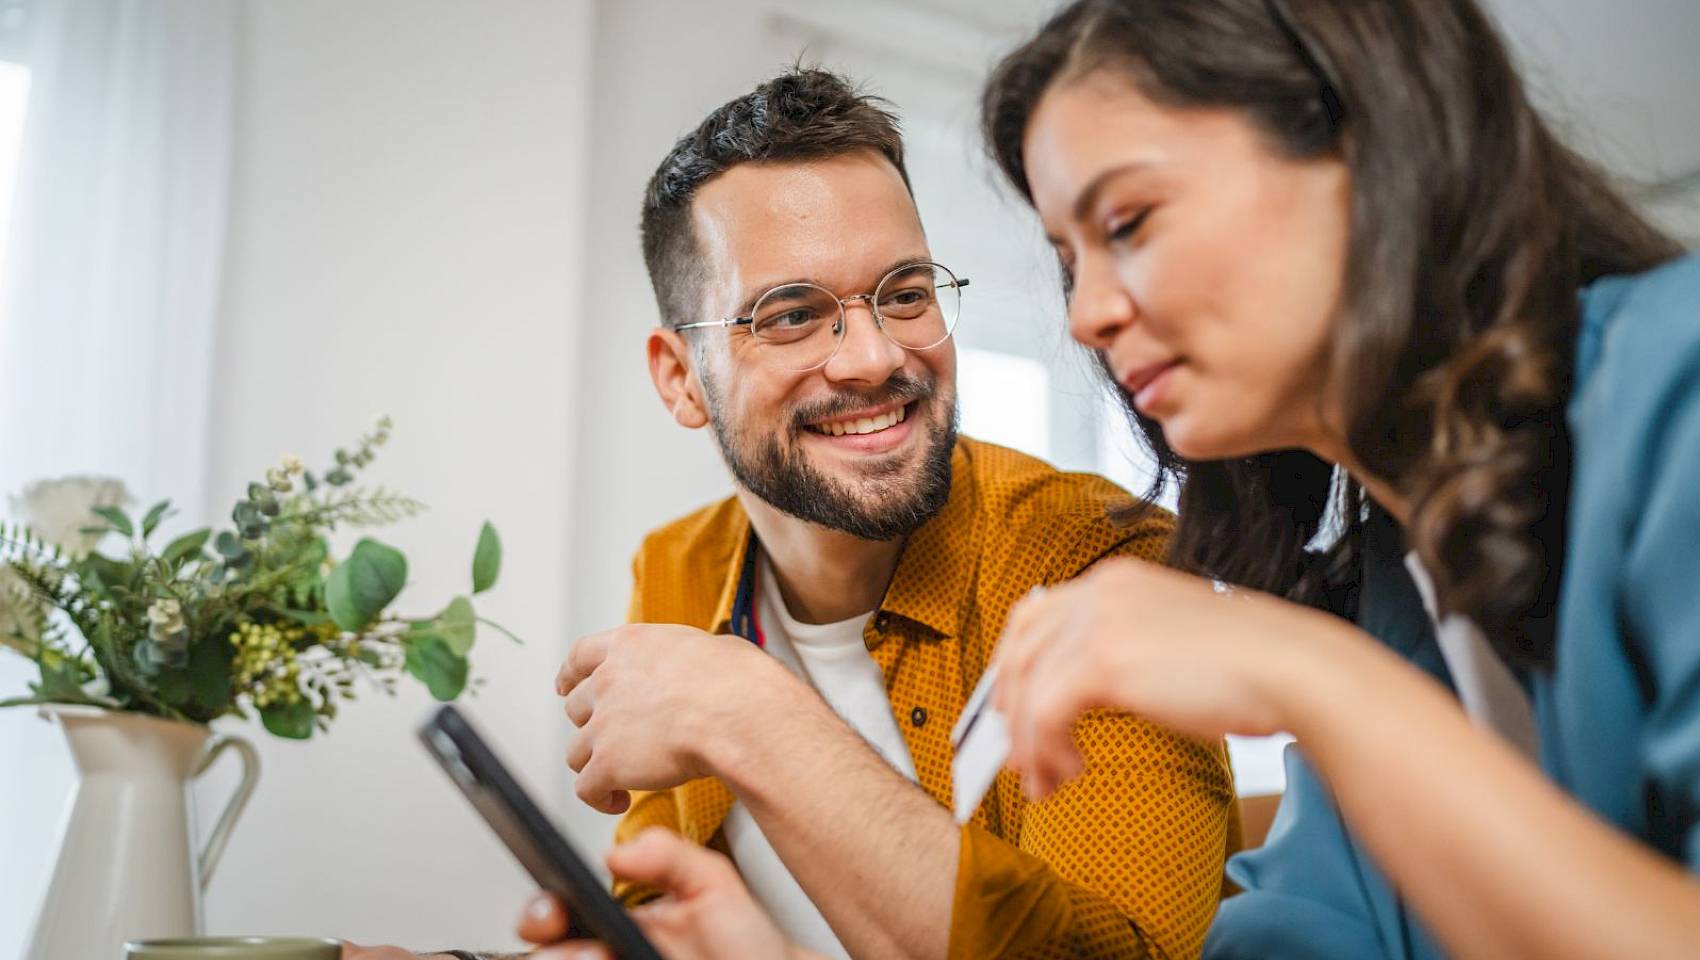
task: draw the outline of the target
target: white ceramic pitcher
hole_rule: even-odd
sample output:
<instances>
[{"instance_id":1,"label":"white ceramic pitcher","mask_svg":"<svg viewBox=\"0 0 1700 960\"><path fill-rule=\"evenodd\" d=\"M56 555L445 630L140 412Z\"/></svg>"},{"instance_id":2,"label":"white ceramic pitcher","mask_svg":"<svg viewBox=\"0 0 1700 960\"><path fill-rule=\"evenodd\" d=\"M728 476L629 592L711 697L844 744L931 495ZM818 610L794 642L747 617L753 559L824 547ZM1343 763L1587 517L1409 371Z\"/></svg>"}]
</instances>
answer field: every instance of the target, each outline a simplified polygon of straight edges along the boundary
<instances>
[{"instance_id":1,"label":"white ceramic pitcher","mask_svg":"<svg viewBox=\"0 0 1700 960\"><path fill-rule=\"evenodd\" d=\"M40 711L64 729L79 776L54 873L25 954L25 960L104 960L123 956L123 944L130 939L192 936L202 932L201 894L258 777L259 761L253 746L241 738L215 735L205 726L80 706L48 705ZM193 852L189 783L227 749L235 749L243 764L242 778L198 856Z\"/></svg>"}]
</instances>

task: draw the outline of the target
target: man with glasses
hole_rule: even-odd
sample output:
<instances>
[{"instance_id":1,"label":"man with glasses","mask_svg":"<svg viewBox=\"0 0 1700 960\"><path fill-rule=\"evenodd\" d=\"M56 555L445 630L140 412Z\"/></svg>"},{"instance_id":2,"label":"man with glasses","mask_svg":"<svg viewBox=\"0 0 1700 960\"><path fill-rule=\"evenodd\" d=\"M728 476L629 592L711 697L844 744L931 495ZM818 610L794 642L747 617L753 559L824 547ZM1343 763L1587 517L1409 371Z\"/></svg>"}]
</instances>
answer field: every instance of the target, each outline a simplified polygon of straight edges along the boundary
<instances>
[{"instance_id":1,"label":"man with glasses","mask_svg":"<svg viewBox=\"0 0 1700 960\"><path fill-rule=\"evenodd\" d=\"M557 682L578 733L568 753L581 799L606 812L623 812L621 839L657 824L729 855L756 899L794 941L825 956L1179 956L1196 954L1219 895L1233 796L1223 751L1126 717L1097 717L1079 731L1090 771L1052 800L1029 805L1013 775L1003 773L966 827L951 816L951 730L987 664L1010 605L1036 586L1071 578L1105 555L1162 556L1169 522L1159 513L1120 527L1108 515L1127 496L1099 477L1065 474L1017 453L956 436L954 342L968 281L934 259L910 194L901 138L892 115L830 73L799 69L723 106L677 143L651 180L642 205L643 250L664 323L648 340L649 369L661 399L684 428L712 428L737 485L734 496L649 534L637 556L629 626L579 640ZM654 892L618 883L629 903Z\"/></svg>"},{"instance_id":2,"label":"man with glasses","mask_svg":"<svg viewBox=\"0 0 1700 960\"><path fill-rule=\"evenodd\" d=\"M1170 522L1159 510L1125 526L1108 516L1128 495L1096 476L1061 473L1038 460L956 435L954 331L969 282L933 259L910 193L896 121L881 105L827 72L798 69L726 104L678 142L652 178L643 201L642 245L663 321L647 340L648 367L662 401L683 428L712 428L736 483L734 496L650 533L637 554L628 626L578 640L556 683L578 732L567 754L581 799L604 812L623 813L621 840L657 825L729 856L755 899L791 940L826 957L1196 956L1217 902L1230 829L1233 790L1221 744L1197 743L1130 717L1094 717L1078 731L1089 771L1050 800L1031 805L1013 775L1003 771L965 826L952 816L951 730L988 662L1010 606L1035 587L1068 579L1108 555L1161 559ZM616 894L636 905L659 891L616 879Z\"/></svg>"}]
</instances>

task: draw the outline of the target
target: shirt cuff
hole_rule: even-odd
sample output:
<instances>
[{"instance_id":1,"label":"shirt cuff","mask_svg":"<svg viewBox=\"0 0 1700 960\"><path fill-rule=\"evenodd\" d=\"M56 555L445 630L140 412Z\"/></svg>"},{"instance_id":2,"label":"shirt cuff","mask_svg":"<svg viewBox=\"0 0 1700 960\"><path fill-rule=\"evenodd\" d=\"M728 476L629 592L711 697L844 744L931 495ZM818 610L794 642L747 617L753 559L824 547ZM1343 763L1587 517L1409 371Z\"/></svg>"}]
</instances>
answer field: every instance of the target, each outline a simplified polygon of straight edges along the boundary
<instances>
[{"instance_id":1,"label":"shirt cuff","mask_svg":"<svg viewBox=\"0 0 1700 960\"><path fill-rule=\"evenodd\" d=\"M961 829L959 862L951 925L949 954L950 960L998 956L1062 935L1070 923L1072 905L1062 884L1043 860L1022 852L978 826L970 823Z\"/></svg>"}]
</instances>

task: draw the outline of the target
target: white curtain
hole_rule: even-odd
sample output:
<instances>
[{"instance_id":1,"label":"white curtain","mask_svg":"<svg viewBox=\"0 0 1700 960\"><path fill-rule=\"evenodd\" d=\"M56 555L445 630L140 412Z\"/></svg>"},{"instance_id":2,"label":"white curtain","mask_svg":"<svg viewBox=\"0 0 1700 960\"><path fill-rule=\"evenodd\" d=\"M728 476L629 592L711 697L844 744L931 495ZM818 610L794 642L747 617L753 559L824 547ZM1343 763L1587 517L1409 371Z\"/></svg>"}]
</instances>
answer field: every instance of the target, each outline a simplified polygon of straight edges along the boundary
<instances>
[{"instance_id":1,"label":"white curtain","mask_svg":"<svg viewBox=\"0 0 1700 960\"><path fill-rule=\"evenodd\" d=\"M0 506L28 480L77 472L123 477L139 501L170 496L192 519L202 509L214 339L230 168L239 7L235 0L32 0L22 46L32 81L16 185L13 224L0 274ZM18 956L52 865L59 815L71 783L69 762L55 732L30 714L0 712L0 913L0 957ZM0 657L0 696L21 693L30 665Z\"/></svg>"}]
</instances>

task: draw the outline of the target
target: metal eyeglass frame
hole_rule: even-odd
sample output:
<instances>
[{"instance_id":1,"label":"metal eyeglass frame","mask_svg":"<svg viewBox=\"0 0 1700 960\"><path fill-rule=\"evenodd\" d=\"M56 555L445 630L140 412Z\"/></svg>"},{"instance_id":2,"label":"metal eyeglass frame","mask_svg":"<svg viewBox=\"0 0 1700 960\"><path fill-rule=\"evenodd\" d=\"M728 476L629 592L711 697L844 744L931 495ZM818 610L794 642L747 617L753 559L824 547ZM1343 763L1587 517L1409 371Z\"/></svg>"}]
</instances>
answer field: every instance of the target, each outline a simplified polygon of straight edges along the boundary
<instances>
[{"instance_id":1,"label":"metal eyeglass frame","mask_svg":"<svg viewBox=\"0 0 1700 960\"><path fill-rule=\"evenodd\" d=\"M794 372L808 372L829 364L842 345L848 321L847 308L853 302L861 301L866 303L875 321L876 328L890 342L910 352L918 352L935 348L951 338L960 315L950 318L945 335L933 343L925 346L913 347L895 340L885 329L885 319L878 309L876 297L887 281L897 275L921 266L929 266L941 271L951 278L950 282L935 285L935 289L952 288L959 292L970 284L969 278L958 277L947 267L935 261L921 260L899 265L882 276L872 292L840 298L819 284L807 282L781 284L762 293L754 302L758 305L776 290L799 286L810 286L821 290L837 301L841 317L835 325L835 343L824 359L810 366L799 368ZM747 316L731 317L718 320L693 322L676 326L674 330L681 331L704 328L754 325L754 314Z\"/></svg>"}]
</instances>

